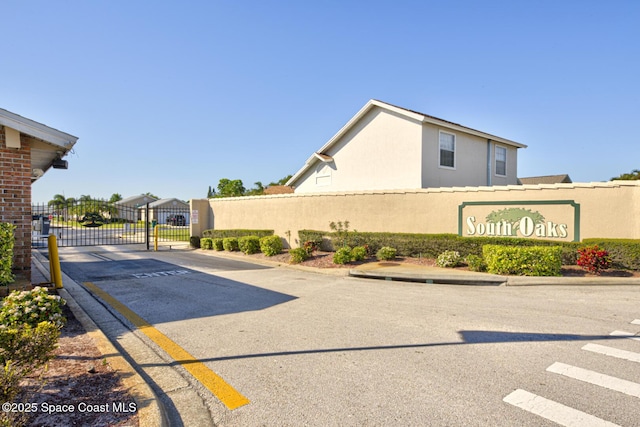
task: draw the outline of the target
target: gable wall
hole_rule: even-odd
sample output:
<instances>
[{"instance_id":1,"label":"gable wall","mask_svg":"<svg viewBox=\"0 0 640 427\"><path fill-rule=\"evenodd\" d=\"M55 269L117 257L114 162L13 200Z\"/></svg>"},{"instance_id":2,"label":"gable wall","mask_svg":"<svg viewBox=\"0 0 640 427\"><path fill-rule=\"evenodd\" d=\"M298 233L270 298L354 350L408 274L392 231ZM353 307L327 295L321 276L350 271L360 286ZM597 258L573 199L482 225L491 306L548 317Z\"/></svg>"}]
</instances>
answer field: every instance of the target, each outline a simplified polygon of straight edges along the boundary
<instances>
[{"instance_id":1,"label":"gable wall","mask_svg":"<svg viewBox=\"0 0 640 427\"><path fill-rule=\"evenodd\" d=\"M296 193L362 190L377 190L391 188L417 188L421 185L420 158L421 126L419 122L410 120L388 111L374 108L357 123L328 150L324 153L333 157L335 161L325 164L319 161L302 176L296 186ZM325 167L324 171L317 173L318 167ZM330 178L325 178L328 173Z\"/></svg>"}]
</instances>

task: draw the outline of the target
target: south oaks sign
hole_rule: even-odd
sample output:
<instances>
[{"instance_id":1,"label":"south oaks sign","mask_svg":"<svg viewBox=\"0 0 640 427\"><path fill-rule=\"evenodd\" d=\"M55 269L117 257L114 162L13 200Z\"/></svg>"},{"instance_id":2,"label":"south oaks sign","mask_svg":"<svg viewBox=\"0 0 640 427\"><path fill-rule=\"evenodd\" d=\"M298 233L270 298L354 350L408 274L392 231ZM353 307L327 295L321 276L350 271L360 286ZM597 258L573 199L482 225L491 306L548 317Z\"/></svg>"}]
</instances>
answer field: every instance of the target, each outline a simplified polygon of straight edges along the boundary
<instances>
[{"instance_id":1,"label":"south oaks sign","mask_svg":"<svg viewBox=\"0 0 640 427\"><path fill-rule=\"evenodd\" d=\"M570 241L580 241L580 205L571 200L553 200L551 201L519 201L489 202L464 202L459 206L458 221L458 232L459 236L513 237Z\"/></svg>"}]
</instances>

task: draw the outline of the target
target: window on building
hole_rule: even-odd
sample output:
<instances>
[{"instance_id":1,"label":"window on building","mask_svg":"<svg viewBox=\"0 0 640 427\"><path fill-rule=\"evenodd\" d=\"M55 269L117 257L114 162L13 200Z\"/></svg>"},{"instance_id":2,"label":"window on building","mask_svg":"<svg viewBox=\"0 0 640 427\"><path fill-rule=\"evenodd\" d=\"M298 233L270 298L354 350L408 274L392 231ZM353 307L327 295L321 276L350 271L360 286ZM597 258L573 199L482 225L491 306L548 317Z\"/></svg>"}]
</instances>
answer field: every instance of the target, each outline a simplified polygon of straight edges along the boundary
<instances>
[{"instance_id":1,"label":"window on building","mask_svg":"<svg viewBox=\"0 0 640 427\"><path fill-rule=\"evenodd\" d=\"M439 165L442 167L455 168L455 135L443 132L440 132L439 137Z\"/></svg>"},{"instance_id":2,"label":"window on building","mask_svg":"<svg viewBox=\"0 0 640 427\"><path fill-rule=\"evenodd\" d=\"M495 151L495 171L496 175L502 176L506 176L507 152L505 147L496 146Z\"/></svg>"}]
</instances>

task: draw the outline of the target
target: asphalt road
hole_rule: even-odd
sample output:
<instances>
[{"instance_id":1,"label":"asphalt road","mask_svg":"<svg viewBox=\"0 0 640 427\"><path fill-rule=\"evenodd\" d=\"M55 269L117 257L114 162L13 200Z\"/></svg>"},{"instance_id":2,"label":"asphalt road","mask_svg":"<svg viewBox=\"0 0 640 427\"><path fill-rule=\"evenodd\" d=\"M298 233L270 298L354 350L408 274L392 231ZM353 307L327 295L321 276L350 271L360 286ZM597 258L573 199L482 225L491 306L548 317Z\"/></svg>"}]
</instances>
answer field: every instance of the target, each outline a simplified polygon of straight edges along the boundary
<instances>
[{"instance_id":1,"label":"asphalt road","mask_svg":"<svg viewBox=\"0 0 640 427\"><path fill-rule=\"evenodd\" d=\"M261 425L330 425L531 426L572 425L588 426L595 418L623 426L640 426L640 341L610 334L623 332L640 333L640 308L638 287L483 287L392 282L323 275L282 268L268 268L191 251L127 252L127 248L60 248L63 271L77 282L95 284L209 368L250 401L232 411L207 390L201 394L213 420L220 425L254 426Z\"/></svg>"}]
</instances>

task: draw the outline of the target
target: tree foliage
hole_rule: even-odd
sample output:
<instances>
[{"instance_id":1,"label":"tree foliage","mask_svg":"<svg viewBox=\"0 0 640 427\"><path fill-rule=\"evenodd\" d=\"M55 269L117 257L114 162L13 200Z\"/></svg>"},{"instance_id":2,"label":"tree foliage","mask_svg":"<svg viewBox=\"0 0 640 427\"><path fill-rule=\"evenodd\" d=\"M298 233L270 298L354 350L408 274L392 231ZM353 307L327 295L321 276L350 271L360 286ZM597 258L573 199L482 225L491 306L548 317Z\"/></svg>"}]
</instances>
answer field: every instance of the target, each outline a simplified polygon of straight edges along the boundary
<instances>
[{"instance_id":1,"label":"tree foliage","mask_svg":"<svg viewBox=\"0 0 640 427\"><path fill-rule=\"evenodd\" d=\"M225 178L221 178L217 186L217 191L210 186L209 187L207 193L207 198L237 197L244 196L252 196L263 195L266 188L261 181L254 182L254 188L246 189L242 181L238 179L232 180ZM292 176L291 174L277 181L269 183L268 186L285 185Z\"/></svg>"},{"instance_id":2,"label":"tree foliage","mask_svg":"<svg viewBox=\"0 0 640 427\"><path fill-rule=\"evenodd\" d=\"M612 180L640 180L640 171L639 169L635 169L628 173L624 173L617 177L614 177L610 179Z\"/></svg>"}]
</instances>

